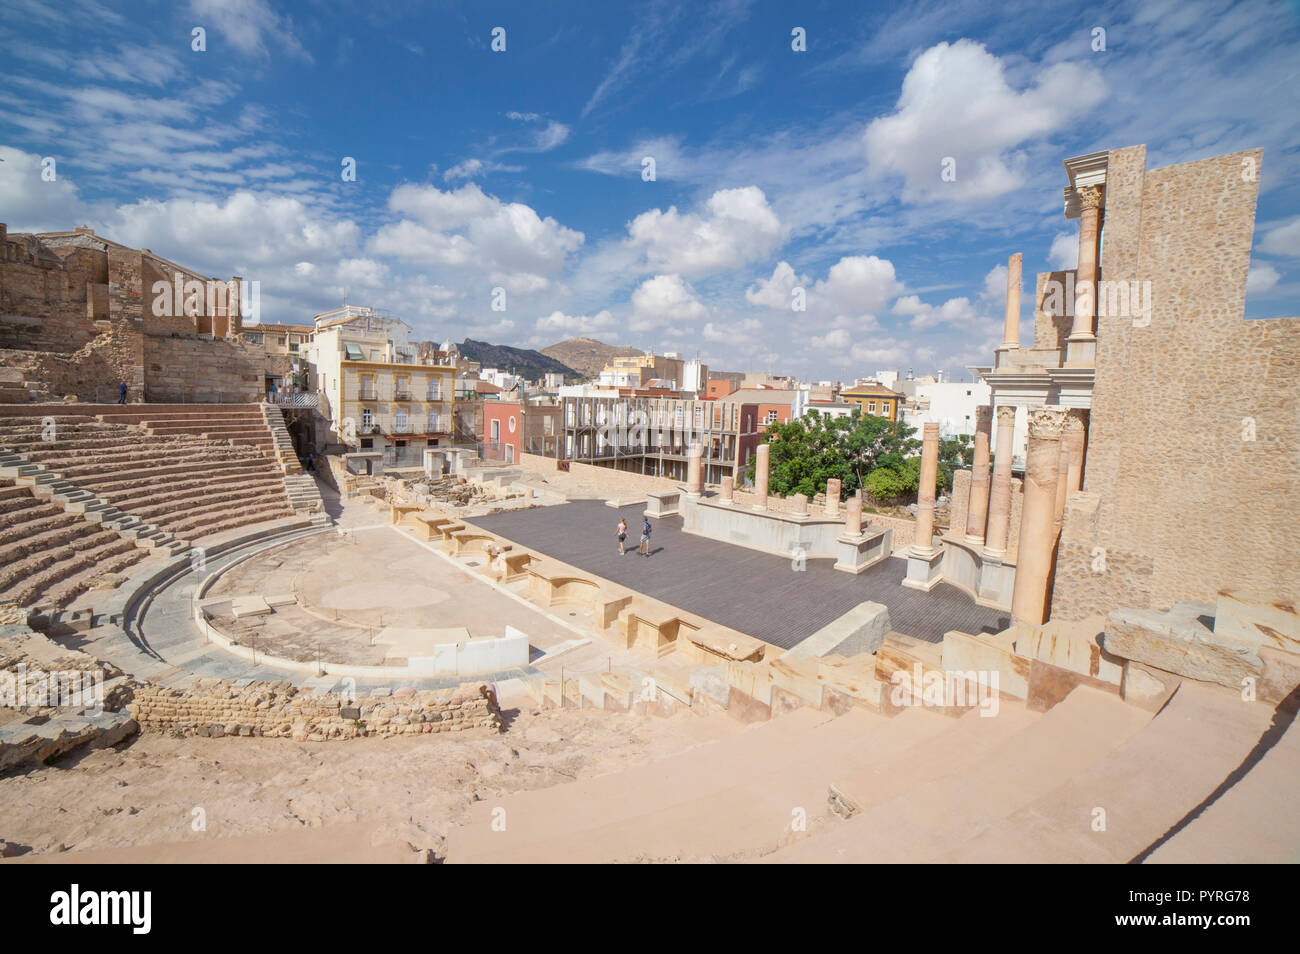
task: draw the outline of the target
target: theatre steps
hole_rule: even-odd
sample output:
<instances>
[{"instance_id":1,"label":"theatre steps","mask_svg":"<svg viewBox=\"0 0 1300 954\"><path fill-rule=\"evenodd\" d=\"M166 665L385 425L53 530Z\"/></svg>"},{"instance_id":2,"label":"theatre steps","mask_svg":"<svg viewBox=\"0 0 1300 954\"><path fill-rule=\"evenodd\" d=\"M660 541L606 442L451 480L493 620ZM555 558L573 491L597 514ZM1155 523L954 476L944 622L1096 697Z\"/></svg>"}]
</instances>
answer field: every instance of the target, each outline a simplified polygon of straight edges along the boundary
<instances>
[{"instance_id":1,"label":"theatre steps","mask_svg":"<svg viewBox=\"0 0 1300 954\"><path fill-rule=\"evenodd\" d=\"M794 830L826 814L826 783L839 772L890 758L954 725L951 721L917 709L889 719L860 708L840 717L802 708L775 720L741 729L729 737L620 772L551 788L525 792L475 805L466 824L448 834L448 862L508 862L531 861L586 862L743 857L774 849L798 833ZM495 809L504 809L505 831L494 830ZM700 718L683 712L675 720Z\"/></svg>"},{"instance_id":2,"label":"theatre steps","mask_svg":"<svg viewBox=\"0 0 1300 954\"><path fill-rule=\"evenodd\" d=\"M1300 806L1291 793L1300 771L1300 731L1290 715L1256 703L1243 702L1239 693L1215 686L1185 681L1159 715L1095 763L1078 771L1060 785L1003 818L975 838L950 848L937 861L1016 861L1037 858L1046 839L1052 843L1052 861L1126 863L1147 852L1151 862L1300 862ZM1097 809L1104 809L1104 830L1094 830Z\"/></svg>"}]
</instances>

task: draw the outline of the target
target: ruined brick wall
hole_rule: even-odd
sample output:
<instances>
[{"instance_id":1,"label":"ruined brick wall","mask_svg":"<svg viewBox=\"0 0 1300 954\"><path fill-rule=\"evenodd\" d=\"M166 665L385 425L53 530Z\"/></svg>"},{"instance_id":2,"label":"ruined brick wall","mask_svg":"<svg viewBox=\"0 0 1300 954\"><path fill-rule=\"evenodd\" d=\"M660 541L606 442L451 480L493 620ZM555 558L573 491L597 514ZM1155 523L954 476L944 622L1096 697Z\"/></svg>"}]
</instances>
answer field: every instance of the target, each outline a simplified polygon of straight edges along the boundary
<instances>
[{"instance_id":1,"label":"ruined brick wall","mask_svg":"<svg viewBox=\"0 0 1300 954\"><path fill-rule=\"evenodd\" d=\"M190 736L217 737L228 736L290 738L299 741L339 740L362 737L442 733L482 729L501 731L501 715L492 685L472 682L453 689L429 690L398 689L390 695L353 698L337 693L315 695L312 690L296 688L286 681L256 682L242 686L231 680L200 679L187 689L170 689L148 684L137 689L128 710L143 731L178 732Z\"/></svg>"},{"instance_id":2,"label":"ruined brick wall","mask_svg":"<svg viewBox=\"0 0 1300 954\"><path fill-rule=\"evenodd\" d=\"M1103 275L1110 281L1151 282L1151 324L1135 327L1132 316L1105 315L1098 319L1098 346L1084 490L1096 495L1096 512L1063 536L1052 600L1054 615L1077 617L1126 605L1164 609L1180 598L1212 602L1217 588L1233 587L1246 599L1272 599L1295 592L1300 575L1300 550L1293 520L1300 507L1300 318L1244 321L1244 292L1251 248L1258 183L1242 173L1261 168L1260 149L1146 172L1144 146L1110 153L1104 213ZM1107 572L1092 572L1093 550L1105 549Z\"/></svg>"},{"instance_id":3,"label":"ruined brick wall","mask_svg":"<svg viewBox=\"0 0 1300 954\"><path fill-rule=\"evenodd\" d=\"M70 249L62 257L42 248L33 236L11 235L0 256L0 348L72 352L84 346L98 334L94 318L106 312L107 259L104 254L85 249Z\"/></svg>"}]
</instances>

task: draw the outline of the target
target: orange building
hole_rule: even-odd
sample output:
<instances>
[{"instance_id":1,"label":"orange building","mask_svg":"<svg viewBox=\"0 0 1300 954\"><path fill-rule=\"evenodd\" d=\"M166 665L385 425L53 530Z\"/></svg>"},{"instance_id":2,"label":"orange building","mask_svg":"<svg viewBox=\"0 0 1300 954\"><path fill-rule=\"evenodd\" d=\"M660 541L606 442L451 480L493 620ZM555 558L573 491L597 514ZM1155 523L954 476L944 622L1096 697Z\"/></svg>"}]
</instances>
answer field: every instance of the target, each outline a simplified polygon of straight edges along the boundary
<instances>
[{"instance_id":1,"label":"orange building","mask_svg":"<svg viewBox=\"0 0 1300 954\"><path fill-rule=\"evenodd\" d=\"M868 383L844 389L840 392L839 398L842 402L855 405L862 409L863 413L887 418L892 421L897 420L905 396L883 385L872 383Z\"/></svg>"}]
</instances>

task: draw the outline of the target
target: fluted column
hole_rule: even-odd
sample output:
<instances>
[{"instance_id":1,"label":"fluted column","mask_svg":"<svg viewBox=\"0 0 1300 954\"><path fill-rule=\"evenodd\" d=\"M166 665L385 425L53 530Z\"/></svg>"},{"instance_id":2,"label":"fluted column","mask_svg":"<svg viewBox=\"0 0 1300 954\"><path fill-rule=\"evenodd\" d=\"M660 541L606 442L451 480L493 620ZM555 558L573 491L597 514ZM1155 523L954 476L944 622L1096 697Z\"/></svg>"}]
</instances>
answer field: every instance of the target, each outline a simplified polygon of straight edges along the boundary
<instances>
[{"instance_id":1,"label":"fluted column","mask_svg":"<svg viewBox=\"0 0 1300 954\"><path fill-rule=\"evenodd\" d=\"M1084 186L1076 190L1080 204L1078 262L1076 276L1076 291L1074 319L1071 333L1067 341L1067 366L1092 367L1095 363L1095 343L1094 320L1096 311L1097 273L1103 197L1102 186Z\"/></svg>"},{"instance_id":2,"label":"fluted column","mask_svg":"<svg viewBox=\"0 0 1300 954\"><path fill-rule=\"evenodd\" d=\"M755 487L754 491L755 497L754 509L766 511L769 485L769 474L770 444L759 444L756 450L755 479Z\"/></svg>"},{"instance_id":3,"label":"fluted column","mask_svg":"<svg viewBox=\"0 0 1300 954\"><path fill-rule=\"evenodd\" d=\"M998 427L984 553L986 557L1001 559L1005 556L1008 542L1011 494L1011 470L1014 441L1016 410L1015 406L999 406L996 410Z\"/></svg>"},{"instance_id":4,"label":"fluted column","mask_svg":"<svg viewBox=\"0 0 1300 954\"><path fill-rule=\"evenodd\" d=\"M1058 474L1056 492L1054 503L1054 531L1059 534L1062 526L1066 500L1068 493L1067 487L1068 469L1068 450L1064 436L1065 432L1063 428L1062 438L1058 443Z\"/></svg>"},{"instance_id":5,"label":"fluted column","mask_svg":"<svg viewBox=\"0 0 1300 954\"><path fill-rule=\"evenodd\" d=\"M937 464L939 437L939 425L935 423L925 423L923 430L923 443L918 496L918 509L916 521L916 536L913 549L918 555L928 556L934 552L933 541L933 532L936 497Z\"/></svg>"},{"instance_id":6,"label":"fluted column","mask_svg":"<svg viewBox=\"0 0 1300 954\"><path fill-rule=\"evenodd\" d=\"M1011 611L1015 620L1038 625L1046 620L1047 583L1050 576L1056 533L1054 516L1058 484L1061 440L1067 415L1065 407L1046 406L1029 411L1029 433L1023 506Z\"/></svg>"},{"instance_id":7,"label":"fluted column","mask_svg":"<svg viewBox=\"0 0 1300 954\"><path fill-rule=\"evenodd\" d=\"M974 444L974 456L967 508L968 515L966 531L966 542L976 546L984 546L989 501L990 468L989 453L992 413L991 405L976 407L976 426Z\"/></svg>"}]
</instances>

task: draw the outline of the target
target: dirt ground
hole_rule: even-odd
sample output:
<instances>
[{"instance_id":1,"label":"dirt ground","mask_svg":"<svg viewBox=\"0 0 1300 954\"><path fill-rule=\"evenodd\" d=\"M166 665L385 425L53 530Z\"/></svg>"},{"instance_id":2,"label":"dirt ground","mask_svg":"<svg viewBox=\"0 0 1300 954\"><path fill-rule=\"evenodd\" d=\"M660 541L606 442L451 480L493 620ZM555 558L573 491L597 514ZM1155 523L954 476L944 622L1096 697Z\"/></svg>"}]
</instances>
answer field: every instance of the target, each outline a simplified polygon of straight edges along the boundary
<instances>
[{"instance_id":1,"label":"dirt ground","mask_svg":"<svg viewBox=\"0 0 1300 954\"><path fill-rule=\"evenodd\" d=\"M277 837L306 829L331 828L345 834L362 823L377 842L399 846L407 860L440 860L446 833L473 803L517 791L546 787L660 758L744 730L726 716L682 713L669 718L605 713L598 710L506 711L507 732L312 743L265 739L181 739L153 733L139 736L115 750L94 751L28 772L0 778L0 838L23 853L15 860L32 861L53 853L81 853L154 845L154 851L105 852L92 860L155 860L166 855L161 846L212 839L233 839L231 847L249 843L248 835ZM356 839L339 839L336 851L347 853ZM376 860L337 856L336 861ZM391 851L381 860L396 860Z\"/></svg>"}]
</instances>

